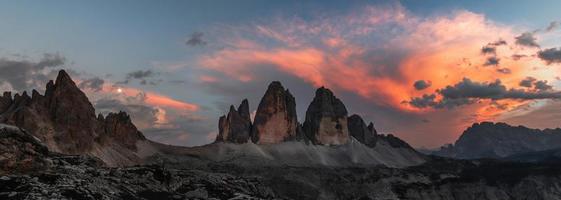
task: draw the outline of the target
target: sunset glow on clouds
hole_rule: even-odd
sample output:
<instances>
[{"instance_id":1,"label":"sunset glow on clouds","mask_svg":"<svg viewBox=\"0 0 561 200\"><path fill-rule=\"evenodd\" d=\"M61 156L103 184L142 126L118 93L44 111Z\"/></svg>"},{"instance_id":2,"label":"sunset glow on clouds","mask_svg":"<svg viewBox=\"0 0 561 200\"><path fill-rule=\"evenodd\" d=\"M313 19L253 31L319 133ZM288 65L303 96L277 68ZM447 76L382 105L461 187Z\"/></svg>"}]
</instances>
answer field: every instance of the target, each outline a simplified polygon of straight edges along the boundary
<instances>
[{"instance_id":1,"label":"sunset glow on clouds","mask_svg":"<svg viewBox=\"0 0 561 200\"><path fill-rule=\"evenodd\" d=\"M208 55L202 55L199 61L201 67L215 71L242 82L250 82L260 77L254 72L261 68L270 68L290 74L316 87L325 86L338 91L348 91L361 96L370 103L389 107L411 115L424 115L428 118L437 117L446 111L458 116L473 116L460 123L449 123L454 127L447 133L439 134L455 137L473 122L495 119L533 101L508 98L502 99L473 99L469 109L457 108L440 111L433 108L420 108L408 103L412 99L458 83L467 78L475 82L485 83L500 80L502 84L508 88L520 88L519 82L529 76L539 80L546 80L550 83L555 83L559 70L548 66L535 56L537 48L530 48L517 45L514 38L523 33L513 27L496 23L480 14L462 10L454 11L444 16L420 18L409 13L400 4L386 7L367 7L339 16L320 16L316 19L307 21L296 19L285 20L277 19L270 23L248 26L243 32L230 34L236 36L231 38L221 35L217 37L226 39L227 46ZM416 90L413 86L417 80L429 80L432 86L423 90ZM403 130L396 129L391 131L408 138ZM492 52L481 52L486 45L493 48ZM419 140L410 142L414 144L431 145ZM525 55L521 59L512 55ZM433 126L430 124L421 124L418 126ZM442 96L435 96L437 101ZM494 46L490 43L501 43Z\"/></svg>"},{"instance_id":2,"label":"sunset glow on clouds","mask_svg":"<svg viewBox=\"0 0 561 200\"><path fill-rule=\"evenodd\" d=\"M219 1L206 6L199 2L175 1L158 2L158 6L142 1L116 3L104 2L48 2L38 6L23 2L13 5L9 2L0 3L0 31L4 34L0 39L0 90L30 91L35 88L43 89L47 80L55 78L57 69L66 69L91 100L98 113L125 111L130 114L133 121L148 138L167 144L191 146L209 144L218 131L217 123L220 116L226 113L231 104L238 105L242 99L249 99L250 111L255 112L268 83L278 79L296 98L298 119L302 122L316 87L327 86L344 102L350 114L358 113L367 121L373 121L379 132L395 134L415 147L436 147L455 141L465 128L479 121L499 121L536 128L550 128L561 127L557 120L561 109L559 98L561 86L561 18L557 9L561 3L552 1L546 6L528 1L509 3L490 1L327 1L285 1L273 3L257 3L249 1ZM101 6L106 9L103 14L87 7ZM61 24L60 19L69 19Z\"/></svg>"}]
</instances>

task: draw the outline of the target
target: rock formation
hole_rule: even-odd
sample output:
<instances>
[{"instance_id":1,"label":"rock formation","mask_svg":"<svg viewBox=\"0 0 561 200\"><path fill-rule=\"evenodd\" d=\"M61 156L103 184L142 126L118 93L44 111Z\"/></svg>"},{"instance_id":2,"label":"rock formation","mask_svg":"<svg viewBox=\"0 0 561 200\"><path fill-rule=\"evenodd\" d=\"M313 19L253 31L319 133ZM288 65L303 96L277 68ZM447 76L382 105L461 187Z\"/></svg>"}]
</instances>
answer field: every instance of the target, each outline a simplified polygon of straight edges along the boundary
<instances>
[{"instance_id":1,"label":"rock formation","mask_svg":"<svg viewBox=\"0 0 561 200\"><path fill-rule=\"evenodd\" d=\"M349 136L347 124L347 111L343 103L337 98L333 94L330 90L322 87L317 90L313 100L306 111L306 117L303 128L309 139L315 144L338 145L347 143L349 140Z\"/></svg>"},{"instance_id":2,"label":"rock formation","mask_svg":"<svg viewBox=\"0 0 561 200\"><path fill-rule=\"evenodd\" d=\"M270 84L257 109L252 130L252 140L254 143L265 144L279 143L284 141L291 140L298 138L298 122L296 112L296 106L295 99L289 91L284 89L280 82L275 81Z\"/></svg>"},{"instance_id":3,"label":"rock formation","mask_svg":"<svg viewBox=\"0 0 561 200\"><path fill-rule=\"evenodd\" d=\"M33 96L29 97L25 91L21 95L16 94L12 101L10 93L5 93L0 99L0 122L20 127L41 140L51 151L68 154L89 154L99 157L110 157L119 154L131 154L122 157L131 158L137 141L146 140L132 123L126 113L110 114L105 119L96 117L94 108L84 93L77 87L75 83L65 71L61 69L55 82L48 81L44 96L35 90L31 91ZM132 151L127 152L120 149L113 153L114 147L123 147Z\"/></svg>"},{"instance_id":4,"label":"rock formation","mask_svg":"<svg viewBox=\"0 0 561 200\"><path fill-rule=\"evenodd\" d=\"M363 120L359 115L353 114L355 115L351 115L348 119L348 124L349 134L359 141L360 142L370 147L374 147L376 145L377 137L376 132L374 128L372 123L370 123L368 127Z\"/></svg>"},{"instance_id":5,"label":"rock formation","mask_svg":"<svg viewBox=\"0 0 561 200\"><path fill-rule=\"evenodd\" d=\"M41 143L38 139L26 132L16 127L3 124L0 124L0 174L15 173L29 172L31 171L42 170L48 167L48 163L45 159L48 153L47 147Z\"/></svg>"},{"instance_id":6,"label":"rock formation","mask_svg":"<svg viewBox=\"0 0 561 200\"><path fill-rule=\"evenodd\" d=\"M101 133L100 140L110 140L117 143L122 145L129 149L133 150L137 150L136 143L137 141L146 139L142 133L138 131L136 127L132 122L129 115L123 111L118 113L109 113L105 118L101 115L98 116L98 120L101 124L104 129Z\"/></svg>"},{"instance_id":7,"label":"rock formation","mask_svg":"<svg viewBox=\"0 0 561 200\"><path fill-rule=\"evenodd\" d=\"M219 134L217 135L216 142L244 143L248 142L250 138L251 128L251 121L249 111L249 105L247 99L244 99L236 111L233 105L230 108L229 113L225 116L221 116L219 122Z\"/></svg>"}]
</instances>

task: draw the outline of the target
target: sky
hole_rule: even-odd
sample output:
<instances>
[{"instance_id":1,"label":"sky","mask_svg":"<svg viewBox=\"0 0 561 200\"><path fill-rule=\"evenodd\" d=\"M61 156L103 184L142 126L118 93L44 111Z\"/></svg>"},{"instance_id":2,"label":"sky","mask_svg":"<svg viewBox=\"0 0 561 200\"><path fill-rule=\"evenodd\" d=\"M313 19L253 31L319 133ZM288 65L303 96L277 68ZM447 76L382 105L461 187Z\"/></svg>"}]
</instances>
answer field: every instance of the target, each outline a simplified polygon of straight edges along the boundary
<instances>
[{"instance_id":1,"label":"sky","mask_svg":"<svg viewBox=\"0 0 561 200\"><path fill-rule=\"evenodd\" d=\"M301 123L316 88L323 86L330 88L345 104L350 114L359 114L367 121L373 121L378 132L395 134L415 147L434 148L455 141L464 129L477 122L498 121L535 128L560 128L561 108L561 24L560 1L418 1L414 0L394 1L113 1L24 1L0 1L0 91L10 90L20 92L36 88L43 89L47 80L53 79L58 69L66 69L85 92L98 112L104 114L121 110L128 112L139 129L149 138L162 143L186 146L204 145L213 141L218 131L218 118L227 112L231 104L238 105L245 98L249 99L250 110L254 112L269 83L277 79L296 96L298 116Z\"/></svg>"}]
</instances>

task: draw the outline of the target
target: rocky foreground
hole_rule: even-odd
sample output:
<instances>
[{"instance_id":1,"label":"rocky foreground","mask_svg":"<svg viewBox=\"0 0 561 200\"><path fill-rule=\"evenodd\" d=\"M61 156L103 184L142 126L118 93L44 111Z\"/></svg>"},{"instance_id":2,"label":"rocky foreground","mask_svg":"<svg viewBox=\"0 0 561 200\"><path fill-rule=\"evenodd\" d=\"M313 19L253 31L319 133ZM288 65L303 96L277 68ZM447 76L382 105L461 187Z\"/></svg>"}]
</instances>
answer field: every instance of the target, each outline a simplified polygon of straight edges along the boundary
<instances>
[{"instance_id":1,"label":"rocky foreground","mask_svg":"<svg viewBox=\"0 0 561 200\"><path fill-rule=\"evenodd\" d=\"M525 163L514 163L489 160L479 160L465 161L431 157L424 164L400 169L381 166L343 167L327 167L323 166L301 167L274 165L243 165L227 162L198 162L194 165L179 165L163 160L150 165L116 168L104 167L101 160L88 156L66 155L49 151L34 137L22 130L11 126L2 126L0 130L0 163L3 167L0 171L0 199L387 199L425 199L429 200L450 199L561 199L561 164Z\"/></svg>"},{"instance_id":2,"label":"rocky foreground","mask_svg":"<svg viewBox=\"0 0 561 200\"><path fill-rule=\"evenodd\" d=\"M476 199L480 200L495 199L561 199L561 166L542 166L527 164L498 163L490 161L470 161L462 162L439 160L419 166L403 169L381 167L357 168L262 167L257 168L222 165L218 163L194 169L178 169L168 168L163 165L142 166L121 168L105 168L97 166L96 162L86 157L65 156L52 159L56 165L48 170L20 175L15 174L0 176L0 199L221 199L406 199L424 199L428 200L451 199Z\"/></svg>"}]
</instances>

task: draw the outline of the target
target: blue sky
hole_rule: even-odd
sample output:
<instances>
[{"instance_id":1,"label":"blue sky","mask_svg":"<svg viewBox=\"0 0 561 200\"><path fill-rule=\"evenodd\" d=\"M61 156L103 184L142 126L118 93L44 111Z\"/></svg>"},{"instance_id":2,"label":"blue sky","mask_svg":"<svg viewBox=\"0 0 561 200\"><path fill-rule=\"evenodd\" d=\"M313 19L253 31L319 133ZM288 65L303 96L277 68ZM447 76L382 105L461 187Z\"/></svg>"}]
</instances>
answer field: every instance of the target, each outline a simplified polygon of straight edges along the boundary
<instances>
[{"instance_id":1,"label":"blue sky","mask_svg":"<svg viewBox=\"0 0 561 200\"><path fill-rule=\"evenodd\" d=\"M232 48L223 40L243 38L273 52L278 49L289 50L301 50L282 41L261 40L262 35L252 36L253 32L238 31L245 28L267 27L271 30L295 18L302 24L338 23L337 18L350 18L356 13L364 12L364 7L387 8L405 11L407 18L414 19L406 23L418 23L413 21L438 21L439 17L453 17L464 11L483 17L497 27L517 34L547 27L550 22L561 20L560 1L437 1L203 1L0 1L0 57L8 59L21 59L39 60L44 53L57 53L67 58L64 67L80 73L79 79L85 80L94 77L103 78L108 85L123 81L129 73L140 70L149 70L157 74L149 79L158 84L141 84L137 80L122 86L163 95L178 101L199 105L200 109L194 113L185 114L178 111L177 116L189 115L188 119L178 120L172 123L196 123L196 127L165 124L156 126L166 128L175 127L176 135L152 135L160 141L182 145L199 145L210 141L219 115L226 111L227 104L237 104L244 96L250 99L251 108L255 109L266 83L275 79L279 79L295 89L303 100L299 101L299 119L303 119L304 111L316 85L313 81L287 72L271 75L269 67L263 73L263 79L249 81L237 80L229 74L216 74L221 70L211 69L204 66L200 69L205 56L219 56L225 49ZM386 103L370 98L364 98L340 85L325 82L328 86L333 85L334 89L354 104L347 107L372 109L372 112L364 113L370 120L385 121L380 113L396 119L405 117L409 120L425 121L422 116L430 118L433 114L408 113L402 110L396 111ZM410 136L409 130L400 130L394 125L380 124L381 129L396 133L417 146L436 146L450 141L460 133L440 133L450 135L436 143L428 141L412 141L416 136ZM357 39L343 37L349 41L364 41L375 46L386 42L368 40L374 38L389 38L396 30L384 26L382 31ZM538 38L544 48L559 47L559 32L542 34ZM203 79L219 79L241 88L234 97L219 93L224 89L238 91L234 88L204 83ZM192 34L201 32L206 45L190 46L185 44ZM292 38L314 41L314 37L290 33ZM404 47L395 51L406 55L411 49ZM190 134L182 140L175 140L181 134ZM259 67L251 73L260 73L264 67ZM555 85L555 78L549 77L549 83ZM520 75L512 80L522 79L526 75ZM157 129L147 124L146 130ZM481 46L493 41L482 41ZM232 52L242 47L233 47ZM167 114L177 111L170 109ZM448 111L450 115L458 111ZM227 65L223 71L229 70Z\"/></svg>"}]
</instances>

